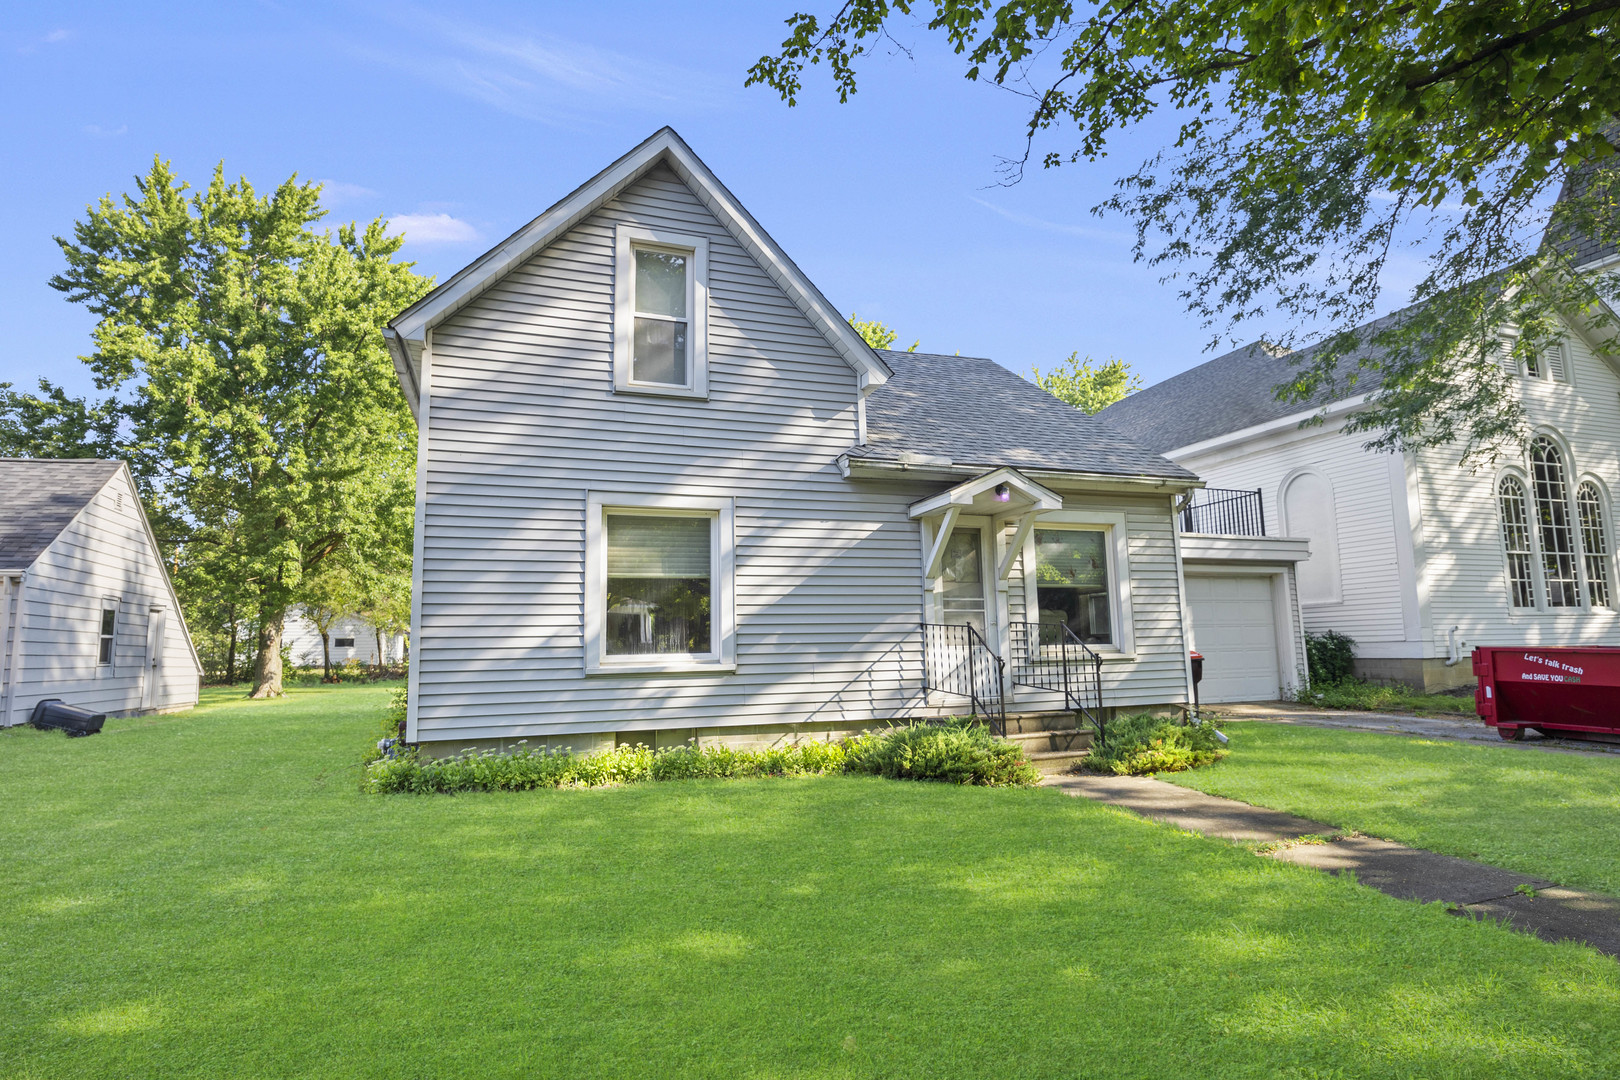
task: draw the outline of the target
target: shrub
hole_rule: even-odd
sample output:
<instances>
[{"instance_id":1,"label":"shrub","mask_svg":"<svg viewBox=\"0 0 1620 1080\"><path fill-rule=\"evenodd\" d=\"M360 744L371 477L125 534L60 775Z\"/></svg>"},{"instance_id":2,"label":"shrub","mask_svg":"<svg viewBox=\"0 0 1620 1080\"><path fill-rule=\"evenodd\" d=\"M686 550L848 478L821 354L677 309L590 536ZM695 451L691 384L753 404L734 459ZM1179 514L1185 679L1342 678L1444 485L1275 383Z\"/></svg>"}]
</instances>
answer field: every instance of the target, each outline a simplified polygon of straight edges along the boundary
<instances>
[{"instance_id":1,"label":"shrub","mask_svg":"<svg viewBox=\"0 0 1620 1080\"><path fill-rule=\"evenodd\" d=\"M1170 718L1145 714L1118 717L1107 725L1104 745L1094 747L1085 761L1085 767L1093 771L1118 775L1146 775L1158 772L1182 771L1212 763L1229 753L1222 746L1213 725L1209 723L1194 725Z\"/></svg>"},{"instance_id":2,"label":"shrub","mask_svg":"<svg viewBox=\"0 0 1620 1080\"><path fill-rule=\"evenodd\" d=\"M1330 629L1322 635L1306 634L1306 643L1309 678L1312 683L1334 683L1351 677L1355 655L1355 640Z\"/></svg>"},{"instance_id":3,"label":"shrub","mask_svg":"<svg viewBox=\"0 0 1620 1080\"><path fill-rule=\"evenodd\" d=\"M1307 690L1302 690L1295 695L1295 700L1324 708L1363 710L1379 712L1406 712L1467 715L1474 713L1475 705L1470 689L1464 688L1461 694L1431 694L1419 692L1404 685L1379 686L1352 677L1330 683L1315 683Z\"/></svg>"},{"instance_id":4,"label":"shrub","mask_svg":"<svg viewBox=\"0 0 1620 1080\"><path fill-rule=\"evenodd\" d=\"M994 739L985 725L972 720L954 719L943 725L914 724L881 733L870 733L845 741L846 771L873 774L892 779L938 780L954 783L988 786L1014 786L1038 784L1040 775L1017 744Z\"/></svg>"},{"instance_id":5,"label":"shrub","mask_svg":"<svg viewBox=\"0 0 1620 1080\"><path fill-rule=\"evenodd\" d=\"M445 793L463 791L527 790L545 787L587 787L644 781L797 776L846 772L989 786L1036 784L1040 776L1017 745L992 738L982 723L954 720L944 725L914 725L879 733L869 733L838 743L811 742L757 750L687 745L655 752L642 744L586 754L521 747L512 751L470 751L444 759L424 758L418 750L383 741L365 760L362 786L373 793ZM385 731L395 731L403 712L403 693L399 691Z\"/></svg>"}]
</instances>

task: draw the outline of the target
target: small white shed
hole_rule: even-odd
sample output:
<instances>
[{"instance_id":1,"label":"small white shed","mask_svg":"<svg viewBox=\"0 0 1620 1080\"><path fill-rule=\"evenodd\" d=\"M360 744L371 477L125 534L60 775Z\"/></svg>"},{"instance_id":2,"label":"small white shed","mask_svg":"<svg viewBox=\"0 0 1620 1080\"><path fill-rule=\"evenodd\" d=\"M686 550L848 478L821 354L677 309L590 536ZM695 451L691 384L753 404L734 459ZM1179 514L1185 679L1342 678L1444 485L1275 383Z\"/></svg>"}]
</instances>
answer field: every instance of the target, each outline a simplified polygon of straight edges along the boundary
<instances>
[{"instance_id":1,"label":"small white shed","mask_svg":"<svg viewBox=\"0 0 1620 1080\"><path fill-rule=\"evenodd\" d=\"M87 459L0 459L0 727L26 723L38 700L57 697L72 705L117 716L169 711L197 703L202 669L128 468L122 462Z\"/></svg>"}]
</instances>

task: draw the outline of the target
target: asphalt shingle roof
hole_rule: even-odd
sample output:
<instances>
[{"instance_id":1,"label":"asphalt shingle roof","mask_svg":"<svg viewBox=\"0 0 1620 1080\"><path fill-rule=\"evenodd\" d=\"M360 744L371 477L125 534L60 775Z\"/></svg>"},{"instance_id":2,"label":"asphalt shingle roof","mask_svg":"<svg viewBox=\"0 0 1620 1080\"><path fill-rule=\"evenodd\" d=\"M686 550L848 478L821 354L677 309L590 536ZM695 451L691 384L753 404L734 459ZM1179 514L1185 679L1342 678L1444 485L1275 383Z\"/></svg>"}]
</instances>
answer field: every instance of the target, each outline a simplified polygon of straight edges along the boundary
<instances>
[{"instance_id":1,"label":"asphalt shingle roof","mask_svg":"<svg viewBox=\"0 0 1620 1080\"><path fill-rule=\"evenodd\" d=\"M1197 478L1186 469L1150 451L988 359L879 350L894 375L867 398L867 443L849 450L849 457L873 461L901 461L920 457L949 459L953 464L990 468L1002 467L1189 480Z\"/></svg>"},{"instance_id":2,"label":"asphalt shingle roof","mask_svg":"<svg viewBox=\"0 0 1620 1080\"><path fill-rule=\"evenodd\" d=\"M1382 372L1376 369L1359 369L1357 361L1378 350L1366 345L1340 356L1338 370L1356 377L1353 391L1341 386L1328 389L1309 402L1277 400L1275 387L1292 378L1317 346L1293 352L1274 353L1254 342L1129 396L1099 413L1098 419L1153 452L1161 453L1257 425L1312 411L1334 401L1371 392L1381 386ZM1408 315L1417 308L1407 308L1359 327L1365 341L1391 321Z\"/></svg>"},{"instance_id":3,"label":"asphalt shingle roof","mask_svg":"<svg viewBox=\"0 0 1620 1080\"><path fill-rule=\"evenodd\" d=\"M0 459L0 569L27 569L120 468L121 462L90 459Z\"/></svg>"}]
</instances>

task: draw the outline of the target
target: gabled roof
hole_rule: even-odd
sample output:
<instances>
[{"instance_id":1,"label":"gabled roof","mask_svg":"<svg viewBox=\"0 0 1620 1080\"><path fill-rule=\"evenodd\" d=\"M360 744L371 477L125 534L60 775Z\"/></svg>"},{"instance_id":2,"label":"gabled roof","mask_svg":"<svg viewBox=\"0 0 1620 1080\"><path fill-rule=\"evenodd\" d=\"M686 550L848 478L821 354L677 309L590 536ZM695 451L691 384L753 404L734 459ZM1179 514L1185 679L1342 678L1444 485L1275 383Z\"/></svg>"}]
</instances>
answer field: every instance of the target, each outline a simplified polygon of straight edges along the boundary
<instances>
[{"instance_id":1,"label":"gabled roof","mask_svg":"<svg viewBox=\"0 0 1620 1080\"><path fill-rule=\"evenodd\" d=\"M401 384L414 413L418 409L420 358L426 331L447 318L662 163L676 173L860 376L864 385L881 385L890 374L886 365L672 128L666 126L394 318L384 330Z\"/></svg>"},{"instance_id":2,"label":"gabled roof","mask_svg":"<svg viewBox=\"0 0 1620 1080\"><path fill-rule=\"evenodd\" d=\"M0 458L0 570L23 570L30 567L122 467L122 462L90 459L20 459Z\"/></svg>"},{"instance_id":3,"label":"gabled roof","mask_svg":"<svg viewBox=\"0 0 1620 1080\"><path fill-rule=\"evenodd\" d=\"M1128 396L1098 414L1099 421L1155 452L1162 453L1254 426L1313 412L1332 403L1371 393L1381 385L1382 371L1358 368L1358 361L1378 350L1367 344L1340 357L1340 371L1357 373L1353 389L1330 387L1310 402L1279 401L1274 388L1291 379L1319 346L1311 346L1296 352L1276 352L1254 342ZM1358 329L1365 342L1395 319L1407 316L1417 308L1407 308L1369 323Z\"/></svg>"},{"instance_id":4,"label":"gabled roof","mask_svg":"<svg viewBox=\"0 0 1620 1080\"><path fill-rule=\"evenodd\" d=\"M1145 448L989 359L884 350L880 353L894 373L890 381L871 392L866 404L867 442L846 452L849 459L877 463L965 466L988 469L1006 466L1027 470L1197 481L1191 472Z\"/></svg>"}]
</instances>

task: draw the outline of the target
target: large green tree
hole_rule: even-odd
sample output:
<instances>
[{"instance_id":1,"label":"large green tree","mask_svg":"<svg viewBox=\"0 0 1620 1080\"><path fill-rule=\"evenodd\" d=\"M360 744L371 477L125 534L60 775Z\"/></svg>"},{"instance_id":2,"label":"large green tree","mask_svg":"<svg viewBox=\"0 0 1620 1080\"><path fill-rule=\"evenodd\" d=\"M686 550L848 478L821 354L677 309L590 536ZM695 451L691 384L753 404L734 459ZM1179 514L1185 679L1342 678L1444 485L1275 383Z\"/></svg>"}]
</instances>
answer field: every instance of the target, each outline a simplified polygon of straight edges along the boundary
<instances>
[{"instance_id":1,"label":"large green tree","mask_svg":"<svg viewBox=\"0 0 1620 1080\"><path fill-rule=\"evenodd\" d=\"M1082 360L1077 352L1073 352L1062 362L1046 373L1036 367L1031 369L1031 379L1042 389L1089 415L1094 415L1139 389L1142 385L1140 377L1132 372L1128 363L1120 358L1111 358L1105 362L1098 362L1087 356Z\"/></svg>"},{"instance_id":2,"label":"large green tree","mask_svg":"<svg viewBox=\"0 0 1620 1080\"><path fill-rule=\"evenodd\" d=\"M965 75L1023 93L1030 104L1019 151L1004 163L1011 181L1033 160L1050 167L1102 158L1116 134L1168 109L1175 123L1173 143L1128 176L1098 210L1124 212L1137 226L1137 256L1164 267L1217 340L1264 316L1273 349L1317 338L1278 395L1305 403L1373 386L1372 400L1350 425L1380 449L1455 446L1466 459L1522 443L1527 427L1501 353L1539 349L1563 332L1561 316L1580 315L1602 328L1616 288L1609 276L1574 273L1575 254L1620 243L1611 137L1620 102L1620 0L1340 3L1323 0L1115 0L1083 5L1057 0L849 0L828 16L794 14L778 52L760 58L748 75L796 103L806 66L826 63L841 101L856 90L856 68L873 49L891 49L909 33L937 33L963 60ZM1421 241L1426 270L1401 312L1370 325L1391 249L1408 240Z\"/></svg>"},{"instance_id":3,"label":"large green tree","mask_svg":"<svg viewBox=\"0 0 1620 1080\"><path fill-rule=\"evenodd\" d=\"M203 190L192 191L159 159L128 196L101 199L60 243L68 267L50 283L96 316L92 351L83 358L104 398L76 399L43 381L38 396L5 389L0 396L0 441L10 453L114 457L129 461L181 589L196 604L209 597L229 608L230 634L243 622L255 630L254 697L281 693L281 634L286 613L334 557L408 559L415 432L379 333L384 322L425 292L431 283L394 258L402 239L386 233L384 220L323 230L319 186L292 178L262 196L244 179L228 183L221 165Z\"/></svg>"}]
</instances>

